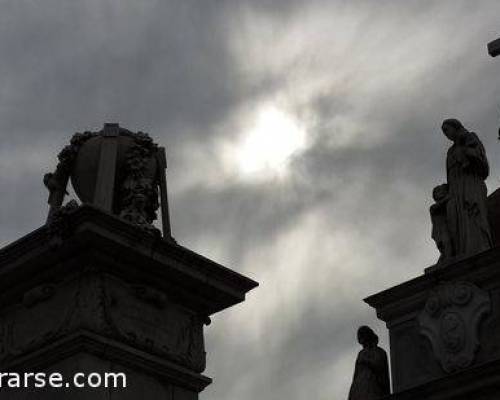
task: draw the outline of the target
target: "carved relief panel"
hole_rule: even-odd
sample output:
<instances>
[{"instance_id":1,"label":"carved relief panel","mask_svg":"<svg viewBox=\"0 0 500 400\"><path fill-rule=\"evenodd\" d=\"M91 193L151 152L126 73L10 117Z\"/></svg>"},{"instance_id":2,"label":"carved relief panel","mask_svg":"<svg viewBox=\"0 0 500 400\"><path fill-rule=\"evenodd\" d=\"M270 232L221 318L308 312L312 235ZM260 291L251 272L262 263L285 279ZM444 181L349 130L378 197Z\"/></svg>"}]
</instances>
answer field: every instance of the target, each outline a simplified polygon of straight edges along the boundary
<instances>
[{"instance_id":1,"label":"carved relief panel","mask_svg":"<svg viewBox=\"0 0 500 400\"><path fill-rule=\"evenodd\" d=\"M419 314L420 333L430 341L434 354L439 361L444 371L450 373L470 366L474 360L479 345L478 334L479 326L482 319L491 309L490 297L487 292L468 282L449 282L440 285L430 293L423 311Z\"/></svg>"},{"instance_id":2,"label":"carved relief panel","mask_svg":"<svg viewBox=\"0 0 500 400\"><path fill-rule=\"evenodd\" d=\"M203 333L204 319L193 311L182 307L169 300L165 293L149 286L139 285L132 285L115 277L106 276L94 268L86 268L77 278L57 285L49 283L38 286L25 292L21 302L4 311L0 318L0 363L39 349L48 343L66 335L83 330L93 332L120 341L147 352L153 353L199 372L205 369L205 353Z\"/></svg>"},{"instance_id":3,"label":"carved relief panel","mask_svg":"<svg viewBox=\"0 0 500 400\"><path fill-rule=\"evenodd\" d=\"M107 282L107 303L106 310L108 322L119 337L132 345L171 359L200 372L205 369L205 353L203 337L203 320L195 313L176 305L170 301L165 293L151 287L140 285L130 285L119 280L110 278Z\"/></svg>"},{"instance_id":4,"label":"carved relief panel","mask_svg":"<svg viewBox=\"0 0 500 400\"><path fill-rule=\"evenodd\" d=\"M57 337L68 322L73 304L72 299L68 292L60 291L54 284L43 284L25 292L21 302L6 312L2 317L0 335L1 346L0 351L0 360L4 361L33 350L37 350L41 345Z\"/></svg>"}]
</instances>

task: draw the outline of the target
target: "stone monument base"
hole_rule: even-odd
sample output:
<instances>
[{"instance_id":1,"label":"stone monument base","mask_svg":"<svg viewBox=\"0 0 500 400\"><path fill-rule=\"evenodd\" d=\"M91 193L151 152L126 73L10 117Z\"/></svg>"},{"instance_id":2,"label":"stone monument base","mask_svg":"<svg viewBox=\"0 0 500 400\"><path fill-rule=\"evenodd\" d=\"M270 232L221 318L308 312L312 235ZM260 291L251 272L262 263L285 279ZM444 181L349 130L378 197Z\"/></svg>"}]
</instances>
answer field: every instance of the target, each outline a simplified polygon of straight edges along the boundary
<instances>
[{"instance_id":1,"label":"stone monument base","mask_svg":"<svg viewBox=\"0 0 500 400\"><path fill-rule=\"evenodd\" d=\"M394 394L385 398L387 400L474 400L498 400L500 392L500 361L496 360L432 381Z\"/></svg>"},{"instance_id":2,"label":"stone monument base","mask_svg":"<svg viewBox=\"0 0 500 400\"><path fill-rule=\"evenodd\" d=\"M206 361L204 326L210 323L210 315L243 301L247 292L257 286L256 282L199 255L169 240L165 240L95 207L84 205L67 214L55 224L44 226L0 250L0 372L20 373L33 372L57 372L64 376L66 386L53 389L35 388L9 389L4 378L0 392L1 399L14 400L94 399L135 400L161 399L170 400L194 400L212 380L203 375ZM72 379L75 373L93 374L126 373L126 388L96 387L76 388Z\"/></svg>"},{"instance_id":3,"label":"stone monument base","mask_svg":"<svg viewBox=\"0 0 500 400\"><path fill-rule=\"evenodd\" d=\"M439 267L427 268L426 274L364 299L367 303L376 309L378 317L385 321L389 330L391 369L393 389L392 399L475 399L497 399L500 392L500 247Z\"/></svg>"}]
</instances>

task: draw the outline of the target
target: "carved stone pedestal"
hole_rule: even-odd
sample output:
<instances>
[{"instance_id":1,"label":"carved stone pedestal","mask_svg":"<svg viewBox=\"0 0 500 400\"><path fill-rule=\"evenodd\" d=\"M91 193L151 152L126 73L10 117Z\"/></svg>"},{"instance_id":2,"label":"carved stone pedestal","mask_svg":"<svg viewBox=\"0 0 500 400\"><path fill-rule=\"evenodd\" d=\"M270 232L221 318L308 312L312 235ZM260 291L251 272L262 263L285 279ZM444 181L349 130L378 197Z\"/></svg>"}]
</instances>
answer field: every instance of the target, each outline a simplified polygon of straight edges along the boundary
<instances>
[{"instance_id":1,"label":"carved stone pedestal","mask_svg":"<svg viewBox=\"0 0 500 400\"><path fill-rule=\"evenodd\" d=\"M500 392L500 247L439 268L435 267L429 268L424 275L367 298L366 302L377 310L378 317L386 322L389 332L392 381L394 394L389 398L398 400L423 399L429 400L460 399L488 400L498 399Z\"/></svg>"},{"instance_id":2,"label":"carved stone pedestal","mask_svg":"<svg viewBox=\"0 0 500 400\"><path fill-rule=\"evenodd\" d=\"M51 399L137 399L194 400L212 380L201 374L205 368L204 324L208 324L210 315L244 300L245 296L257 283L172 242L155 237L116 217L88 206L82 206L51 227L42 227L0 251L0 372L53 371L62 373L67 383L75 372L91 373L124 372L127 377L127 388L75 388L70 381L68 387L56 389L6 389L5 378L0 393L2 399Z\"/></svg>"}]
</instances>

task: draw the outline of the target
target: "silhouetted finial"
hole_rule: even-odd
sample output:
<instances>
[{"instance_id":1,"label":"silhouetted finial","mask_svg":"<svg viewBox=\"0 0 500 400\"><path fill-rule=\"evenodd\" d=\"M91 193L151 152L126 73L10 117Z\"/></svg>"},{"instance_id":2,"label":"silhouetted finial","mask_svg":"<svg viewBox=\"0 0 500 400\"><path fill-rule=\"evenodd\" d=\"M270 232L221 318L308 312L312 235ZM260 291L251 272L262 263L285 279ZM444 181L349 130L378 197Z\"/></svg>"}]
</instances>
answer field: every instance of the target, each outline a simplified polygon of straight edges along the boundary
<instances>
[{"instance_id":1,"label":"silhouetted finial","mask_svg":"<svg viewBox=\"0 0 500 400\"><path fill-rule=\"evenodd\" d=\"M500 55L500 38L493 41L488 44L488 53L493 57Z\"/></svg>"},{"instance_id":2,"label":"silhouetted finial","mask_svg":"<svg viewBox=\"0 0 500 400\"><path fill-rule=\"evenodd\" d=\"M69 179L77 195L83 203L89 204L115 215L154 235L159 234L153 223L157 218L157 211L161 205L164 238L171 239L170 221L168 213L166 177L166 162L165 149L159 146L144 132L132 132L119 126L119 123L105 123L102 130L94 132L75 133L68 145L58 154L59 162L55 172L44 175L44 183L49 191L49 202L50 208L48 222L52 220L56 212L62 207Z\"/></svg>"}]
</instances>

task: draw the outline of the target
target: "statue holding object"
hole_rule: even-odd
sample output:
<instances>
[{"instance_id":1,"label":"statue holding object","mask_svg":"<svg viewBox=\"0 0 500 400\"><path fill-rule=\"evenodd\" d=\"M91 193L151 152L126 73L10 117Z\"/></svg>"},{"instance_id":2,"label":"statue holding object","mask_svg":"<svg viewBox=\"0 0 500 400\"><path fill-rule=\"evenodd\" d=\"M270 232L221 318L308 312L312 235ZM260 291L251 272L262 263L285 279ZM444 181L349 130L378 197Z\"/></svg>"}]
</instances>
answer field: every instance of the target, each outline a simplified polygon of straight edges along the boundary
<instances>
[{"instance_id":1,"label":"statue holding object","mask_svg":"<svg viewBox=\"0 0 500 400\"><path fill-rule=\"evenodd\" d=\"M454 144L448 149L446 161L447 184L436 187L434 197L436 202L430 209L433 226L433 238L441 253L440 262L456 257L469 256L486 250L492 247L492 239L488 220L487 205L487 191L485 180L489 173L489 167L484 147L476 134L465 129L460 121L453 119L446 119L442 125L443 134ZM442 194L446 186L447 194Z\"/></svg>"}]
</instances>

